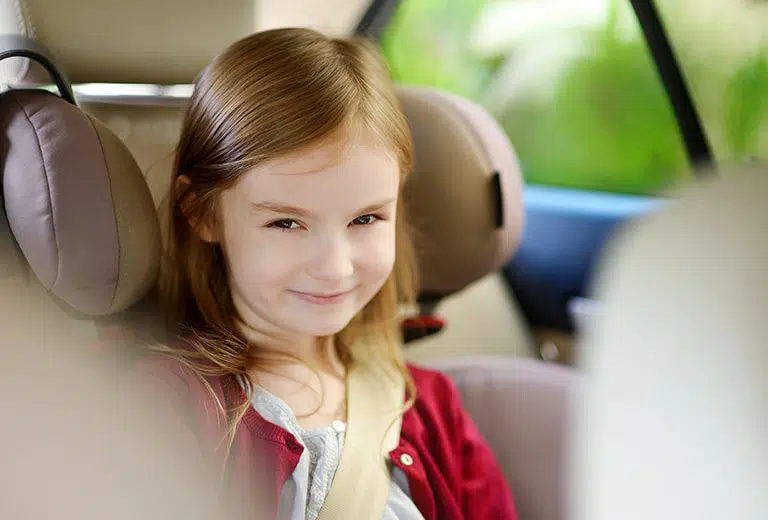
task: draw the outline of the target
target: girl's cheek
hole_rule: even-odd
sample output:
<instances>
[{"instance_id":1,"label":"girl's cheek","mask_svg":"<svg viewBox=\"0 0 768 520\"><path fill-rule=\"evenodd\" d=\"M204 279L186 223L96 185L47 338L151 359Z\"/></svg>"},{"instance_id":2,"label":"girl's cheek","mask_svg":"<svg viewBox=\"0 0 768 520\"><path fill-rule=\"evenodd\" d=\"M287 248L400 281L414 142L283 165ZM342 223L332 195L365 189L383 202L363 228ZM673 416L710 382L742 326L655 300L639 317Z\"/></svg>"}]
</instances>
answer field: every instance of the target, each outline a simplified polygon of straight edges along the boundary
<instances>
[{"instance_id":1,"label":"girl's cheek","mask_svg":"<svg viewBox=\"0 0 768 520\"><path fill-rule=\"evenodd\" d=\"M387 275L394 265L396 248L395 245L395 233L394 226L387 222L382 225L376 226L368 230L360 236L355 246L357 252L356 257L356 264L367 271L379 273L383 275Z\"/></svg>"},{"instance_id":2,"label":"girl's cheek","mask_svg":"<svg viewBox=\"0 0 768 520\"><path fill-rule=\"evenodd\" d=\"M304 257L306 248L301 237L285 236L290 234L270 229L260 229L233 229L227 238L224 248L232 275L238 278L245 278L254 282L274 282L299 268Z\"/></svg>"}]
</instances>

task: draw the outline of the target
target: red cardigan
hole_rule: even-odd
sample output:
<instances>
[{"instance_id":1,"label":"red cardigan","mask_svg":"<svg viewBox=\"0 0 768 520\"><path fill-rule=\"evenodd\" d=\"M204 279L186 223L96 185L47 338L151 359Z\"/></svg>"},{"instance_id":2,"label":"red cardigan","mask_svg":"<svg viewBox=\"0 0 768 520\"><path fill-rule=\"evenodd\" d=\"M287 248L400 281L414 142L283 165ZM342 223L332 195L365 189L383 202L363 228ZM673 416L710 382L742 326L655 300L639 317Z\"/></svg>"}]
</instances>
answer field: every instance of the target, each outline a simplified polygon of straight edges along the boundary
<instances>
[{"instance_id":1,"label":"red cardigan","mask_svg":"<svg viewBox=\"0 0 768 520\"><path fill-rule=\"evenodd\" d=\"M416 384L417 394L415 405L404 415L399 446L390 453L392 460L407 476L412 499L426 520L516 520L517 516L511 494L494 456L474 424L462 407L458 391L448 377L439 372L408 366ZM258 518L257 511L263 511L266 498L274 518L280 491L296 467L303 448L289 432L265 420L251 406L238 428L228 465L223 459L223 449L215 449L226 434L226 423L216 399L232 406L245 396L235 378L208 378L214 397L201 380L179 362L166 357L154 356L141 363L139 373L154 389L153 400L180 420L180 442L190 442L205 460L219 468L225 467L229 485L241 491L250 518ZM266 496L256 490L266 491Z\"/></svg>"}]
</instances>

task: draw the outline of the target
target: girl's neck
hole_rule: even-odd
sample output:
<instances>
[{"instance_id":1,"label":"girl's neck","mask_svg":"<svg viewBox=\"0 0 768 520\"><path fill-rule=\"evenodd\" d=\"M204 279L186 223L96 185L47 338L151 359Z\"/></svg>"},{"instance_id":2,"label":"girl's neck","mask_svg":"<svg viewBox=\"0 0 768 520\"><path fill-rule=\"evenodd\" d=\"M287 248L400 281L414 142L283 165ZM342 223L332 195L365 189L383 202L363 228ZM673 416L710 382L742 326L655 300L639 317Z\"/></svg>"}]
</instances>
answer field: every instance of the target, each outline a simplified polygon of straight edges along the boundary
<instances>
[{"instance_id":1,"label":"girl's neck","mask_svg":"<svg viewBox=\"0 0 768 520\"><path fill-rule=\"evenodd\" d=\"M346 421L346 369L338 353L333 337L319 337L278 334L267 328L243 324L241 331L256 348L252 365L246 371L251 382L282 399L292 410L302 428L309 429L326 425L336 420Z\"/></svg>"},{"instance_id":2,"label":"girl's neck","mask_svg":"<svg viewBox=\"0 0 768 520\"><path fill-rule=\"evenodd\" d=\"M258 356L274 358L275 364L280 364L282 358L286 364L292 364L296 362L300 362L320 370L343 370L343 365L337 351L333 337L293 336L285 336L269 335L245 325L242 332L253 345L257 345L260 352L269 356Z\"/></svg>"},{"instance_id":3,"label":"girl's neck","mask_svg":"<svg viewBox=\"0 0 768 520\"><path fill-rule=\"evenodd\" d=\"M346 370L337 353L332 339L318 339L314 345L306 346L302 349L293 349L288 353L283 348L273 362L255 362L248 371L248 377L252 383L280 398L291 408L300 426L307 430L329 425L334 421L346 421Z\"/></svg>"}]
</instances>

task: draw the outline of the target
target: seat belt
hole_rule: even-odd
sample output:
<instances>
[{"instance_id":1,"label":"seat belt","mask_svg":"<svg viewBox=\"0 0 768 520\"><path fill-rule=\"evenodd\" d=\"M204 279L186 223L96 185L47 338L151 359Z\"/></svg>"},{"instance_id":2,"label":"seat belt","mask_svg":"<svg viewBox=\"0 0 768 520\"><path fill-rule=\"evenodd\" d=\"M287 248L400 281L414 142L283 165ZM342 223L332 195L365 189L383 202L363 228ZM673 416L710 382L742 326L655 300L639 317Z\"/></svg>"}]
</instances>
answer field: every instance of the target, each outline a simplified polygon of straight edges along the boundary
<instances>
[{"instance_id":1,"label":"seat belt","mask_svg":"<svg viewBox=\"0 0 768 520\"><path fill-rule=\"evenodd\" d=\"M342 454L331 488L316 520L381 520L391 487L391 472L389 464L389 454L399 443L402 420L402 411L405 401L405 383L401 374L393 366L369 360L356 362L350 369L347 376L347 426Z\"/></svg>"}]
</instances>

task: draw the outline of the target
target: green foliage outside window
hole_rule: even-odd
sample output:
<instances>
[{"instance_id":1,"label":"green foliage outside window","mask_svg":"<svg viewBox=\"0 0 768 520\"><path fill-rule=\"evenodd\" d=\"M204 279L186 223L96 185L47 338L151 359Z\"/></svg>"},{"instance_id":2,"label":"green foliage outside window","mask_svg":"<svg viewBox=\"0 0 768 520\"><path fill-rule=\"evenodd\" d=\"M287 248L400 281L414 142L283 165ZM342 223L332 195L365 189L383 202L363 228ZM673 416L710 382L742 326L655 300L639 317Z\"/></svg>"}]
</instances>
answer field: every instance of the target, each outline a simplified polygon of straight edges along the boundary
<instances>
[{"instance_id":1,"label":"green foliage outside window","mask_svg":"<svg viewBox=\"0 0 768 520\"><path fill-rule=\"evenodd\" d=\"M476 100L485 106L502 124L522 161L527 182L582 189L644 194L657 192L689 174L690 169L672 110L628 0L403 0L382 37L382 49L397 82L437 87ZM699 27L679 27L670 22L668 27L704 122L718 159L741 160L750 157L768 158L768 46L751 45L741 52L717 55L718 41L703 41ZM570 21L579 17L558 10L592 9L578 24ZM541 21L531 23L531 13L539 9ZM662 13L680 16L679 7ZM695 0L712 3L725 0ZM710 62L700 56L714 56Z\"/></svg>"}]
</instances>

